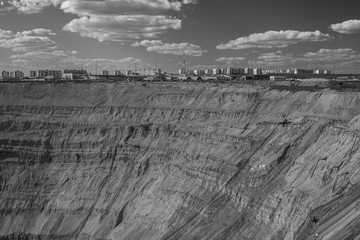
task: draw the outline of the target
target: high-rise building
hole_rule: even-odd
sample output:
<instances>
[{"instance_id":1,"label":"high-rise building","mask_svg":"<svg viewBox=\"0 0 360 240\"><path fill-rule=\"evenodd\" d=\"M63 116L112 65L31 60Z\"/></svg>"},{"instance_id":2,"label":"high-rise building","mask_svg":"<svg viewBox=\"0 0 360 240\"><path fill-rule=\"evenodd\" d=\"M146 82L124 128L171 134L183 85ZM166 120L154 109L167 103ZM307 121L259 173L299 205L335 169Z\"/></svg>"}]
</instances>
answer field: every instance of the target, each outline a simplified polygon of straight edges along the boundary
<instances>
[{"instance_id":1,"label":"high-rise building","mask_svg":"<svg viewBox=\"0 0 360 240\"><path fill-rule=\"evenodd\" d=\"M186 69L179 69L178 72L178 74L186 74Z\"/></svg>"},{"instance_id":2,"label":"high-rise building","mask_svg":"<svg viewBox=\"0 0 360 240\"><path fill-rule=\"evenodd\" d=\"M253 69L253 74L256 75L262 75L262 69L256 68Z\"/></svg>"},{"instance_id":3,"label":"high-rise building","mask_svg":"<svg viewBox=\"0 0 360 240\"><path fill-rule=\"evenodd\" d=\"M212 69L212 75L217 76L215 75L221 74L221 70L219 68L216 68Z\"/></svg>"},{"instance_id":4,"label":"high-rise building","mask_svg":"<svg viewBox=\"0 0 360 240\"><path fill-rule=\"evenodd\" d=\"M310 75L314 74L314 70L308 69L296 69L295 67L294 72L294 74L303 75Z\"/></svg>"},{"instance_id":5,"label":"high-rise building","mask_svg":"<svg viewBox=\"0 0 360 240\"><path fill-rule=\"evenodd\" d=\"M121 71L119 70L115 70L114 73L115 76L121 75Z\"/></svg>"},{"instance_id":6,"label":"high-rise building","mask_svg":"<svg viewBox=\"0 0 360 240\"><path fill-rule=\"evenodd\" d=\"M62 79L62 71L60 70L38 70L38 77L41 78L51 78L57 80Z\"/></svg>"},{"instance_id":7,"label":"high-rise building","mask_svg":"<svg viewBox=\"0 0 360 240\"><path fill-rule=\"evenodd\" d=\"M328 70L322 70L316 69L318 70L314 70L314 74L321 75L331 74L330 73L330 71Z\"/></svg>"},{"instance_id":8,"label":"high-rise building","mask_svg":"<svg viewBox=\"0 0 360 240\"><path fill-rule=\"evenodd\" d=\"M266 74L270 74L279 73L277 70L271 69L266 69L268 70L263 70L263 73Z\"/></svg>"},{"instance_id":9,"label":"high-rise building","mask_svg":"<svg viewBox=\"0 0 360 240\"><path fill-rule=\"evenodd\" d=\"M223 70L223 74L230 75L235 75L236 73L236 69L232 68L224 68Z\"/></svg>"},{"instance_id":10,"label":"high-rise building","mask_svg":"<svg viewBox=\"0 0 360 240\"><path fill-rule=\"evenodd\" d=\"M195 69L197 70L193 70L193 74L197 76L203 76L205 73L205 71L201 69Z\"/></svg>"},{"instance_id":11,"label":"high-rise building","mask_svg":"<svg viewBox=\"0 0 360 240\"><path fill-rule=\"evenodd\" d=\"M102 73L102 75L109 75L109 72L107 70L103 70Z\"/></svg>"},{"instance_id":12,"label":"high-rise building","mask_svg":"<svg viewBox=\"0 0 360 240\"><path fill-rule=\"evenodd\" d=\"M10 75L9 71L4 71L6 70L2 71L2 78L6 78L10 77Z\"/></svg>"},{"instance_id":13,"label":"high-rise building","mask_svg":"<svg viewBox=\"0 0 360 240\"><path fill-rule=\"evenodd\" d=\"M30 71L30 78L37 78L37 71Z\"/></svg>"},{"instance_id":14,"label":"high-rise building","mask_svg":"<svg viewBox=\"0 0 360 240\"><path fill-rule=\"evenodd\" d=\"M254 74L253 73L253 69L251 68L245 68L245 74L250 75Z\"/></svg>"},{"instance_id":15,"label":"high-rise building","mask_svg":"<svg viewBox=\"0 0 360 240\"><path fill-rule=\"evenodd\" d=\"M24 77L24 73L22 71L18 70L16 70L14 76L15 74L15 78L23 78Z\"/></svg>"},{"instance_id":16,"label":"high-rise building","mask_svg":"<svg viewBox=\"0 0 360 240\"><path fill-rule=\"evenodd\" d=\"M230 75L240 75L245 74L245 69L243 68L226 68L223 73L223 74Z\"/></svg>"}]
</instances>

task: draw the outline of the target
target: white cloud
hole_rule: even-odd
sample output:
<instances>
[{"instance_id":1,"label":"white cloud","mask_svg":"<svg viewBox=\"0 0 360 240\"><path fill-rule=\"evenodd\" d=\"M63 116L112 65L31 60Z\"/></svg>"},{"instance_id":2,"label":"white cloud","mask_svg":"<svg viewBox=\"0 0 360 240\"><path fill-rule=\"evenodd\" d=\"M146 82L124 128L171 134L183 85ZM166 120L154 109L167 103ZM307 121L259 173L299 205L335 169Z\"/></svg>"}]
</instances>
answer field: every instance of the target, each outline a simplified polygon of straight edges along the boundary
<instances>
[{"instance_id":1,"label":"white cloud","mask_svg":"<svg viewBox=\"0 0 360 240\"><path fill-rule=\"evenodd\" d=\"M225 62L229 63L236 62L240 62L245 60L245 57L222 57L217 59L214 61L219 62Z\"/></svg>"},{"instance_id":2,"label":"white cloud","mask_svg":"<svg viewBox=\"0 0 360 240\"><path fill-rule=\"evenodd\" d=\"M37 28L35 29L29 30L27 31L19 32L16 34L17 36L24 35L55 35L57 34L51 31L53 30L41 28Z\"/></svg>"},{"instance_id":3,"label":"white cloud","mask_svg":"<svg viewBox=\"0 0 360 240\"><path fill-rule=\"evenodd\" d=\"M258 56L256 60L252 60L247 63L252 66L265 67L279 67L292 65L296 63L298 61L292 56L294 55L290 53L286 54L284 53L280 50L279 50L275 52L263 53Z\"/></svg>"},{"instance_id":4,"label":"white cloud","mask_svg":"<svg viewBox=\"0 0 360 240\"><path fill-rule=\"evenodd\" d=\"M20 54L15 54L10 57L13 64L21 64L22 68L31 69L39 69L43 68L52 69L66 68L66 64L62 64L65 59L75 58L74 57L71 51L64 51L60 50L50 51L43 51L32 51ZM73 64L70 65L73 66Z\"/></svg>"},{"instance_id":5,"label":"white cloud","mask_svg":"<svg viewBox=\"0 0 360 240\"><path fill-rule=\"evenodd\" d=\"M10 58L13 59L17 59L15 60L21 59L25 60L26 59L30 61L45 61L59 59L63 59L70 58L74 53L71 51L56 50L54 51L32 51L21 54L12 55Z\"/></svg>"},{"instance_id":6,"label":"white cloud","mask_svg":"<svg viewBox=\"0 0 360 240\"><path fill-rule=\"evenodd\" d=\"M20 67L20 65L16 63L1 62L0 63L0 67L1 67L13 68Z\"/></svg>"},{"instance_id":7,"label":"white cloud","mask_svg":"<svg viewBox=\"0 0 360 240\"><path fill-rule=\"evenodd\" d=\"M302 60L315 61L329 62L338 61L343 61L356 59L360 59L360 55L357 54L357 52L350 48L346 48L342 49L321 49L317 52L309 52L304 54L305 59Z\"/></svg>"},{"instance_id":8,"label":"white cloud","mask_svg":"<svg viewBox=\"0 0 360 240\"><path fill-rule=\"evenodd\" d=\"M28 14L37 13L43 9L50 6L59 6L66 13L76 14L80 17L73 20L64 26L63 30L71 32L78 33L82 36L96 39L100 41L124 41L154 38L171 30L177 30L181 28L181 20L174 16L175 12L180 12L187 6L197 4L197 0L10 0L11 6L19 12Z\"/></svg>"},{"instance_id":9,"label":"white cloud","mask_svg":"<svg viewBox=\"0 0 360 240\"><path fill-rule=\"evenodd\" d=\"M10 38L11 38L15 35L14 34L12 31L0 29L0 42L3 40Z\"/></svg>"},{"instance_id":10,"label":"white cloud","mask_svg":"<svg viewBox=\"0 0 360 240\"><path fill-rule=\"evenodd\" d=\"M16 54L11 56L12 64L19 64L21 63L23 67L30 69L39 68L52 68L56 69L61 68L74 68L82 66L93 69L96 61L99 71L105 69L111 70L120 69L120 70L133 69L136 62L139 67L150 67L150 65L144 62L140 59L129 57L121 59L115 59L99 58L95 59L91 58L80 58L76 57L77 51L70 51L56 50L54 51L33 51L20 54Z\"/></svg>"},{"instance_id":11,"label":"white cloud","mask_svg":"<svg viewBox=\"0 0 360 240\"><path fill-rule=\"evenodd\" d=\"M62 29L66 31L79 33L82 36L96 39L100 41L127 41L135 39L148 38L153 38L170 30L181 29L181 20L174 18L165 16L135 15L121 15L119 16L99 16L83 17L79 19L74 19Z\"/></svg>"},{"instance_id":12,"label":"white cloud","mask_svg":"<svg viewBox=\"0 0 360 240\"><path fill-rule=\"evenodd\" d=\"M139 69L151 68L151 65L137 58L129 57L121 59L117 59L99 58L95 59L89 58L83 59L74 56L66 58L65 58L59 61L60 64L63 64L73 66L77 66L79 67L83 65L85 67L93 69L95 65L95 61L96 62L98 69L98 71L105 70L125 70L134 69L134 64L136 63Z\"/></svg>"},{"instance_id":13,"label":"white cloud","mask_svg":"<svg viewBox=\"0 0 360 240\"><path fill-rule=\"evenodd\" d=\"M139 59L129 57L121 59L108 59L104 58L94 59L87 58L83 59L76 57L77 51L71 51L57 50L56 43L47 36L43 35L53 35L52 30L39 28L26 31L14 33L6 30L0 29L0 47L9 48L17 53L10 57L11 63L0 62L1 66L12 68L19 67L19 66L23 69L34 69L45 68L52 69L81 67L83 63L86 66L94 66L96 60L98 63L99 69L133 69L134 63L138 63L138 67L149 67L150 65Z\"/></svg>"},{"instance_id":14,"label":"white cloud","mask_svg":"<svg viewBox=\"0 0 360 240\"><path fill-rule=\"evenodd\" d=\"M52 32L52 30L51 29L37 28L38 29L34 29L31 31L35 34L42 35L56 35L56 33Z\"/></svg>"},{"instance_id":15,"label":"white cloud","mask_svg":"<svg viewBox=\"0 0 360 240\"><path fill-rule=\"evenodd\" d=\"M11 5L13 9L16 9L19 13L30 14L38 13L45 8L51 6L51 5L56 6L60 4L64 0L11 0L7 2Z\"/></svg>"},{"instance_id":16,"label":"white cloud","mask_svg":"<svg viewBox=\"0 0 360 240\"><path fill-rule=\"evenodd\" d=\"M304 32L292 30L288 30L284 31L268 31L264 33L255 33L245 37L241 37L235 40L233 40L227 43L218 45L216 48L221 50L230 49L237 49L260 48L282 48L302 42L310 42L327 41L333 39L327 34L321 33L320 31L308 32Z\"/></svg>"},{"instance_id":17,"label":"white cloud","mask_svg":"<svg viewBox=\"0 0 360 240\"><path fill-rule=\"evenodd\" d=\"M52 34L51 30L45 29L36 29L28 31L19 32L15 34L10 31L7 31L0 29L0 47L6 48L10 48L16 52L25 51L42 50L46 49L51 50L56 49L56 43L47 36L40 36L37 34Z\"/></svg>"},{"instance_id":18,"label":"white cloud","mask_svg":"<svg viewBox=\"0 0 360 240\"><path fill-rule=\"evenodd\" d=\"M258 59L266 61L287 61L292 59L292 54L283 54L283 52L279 50L279 51L267 53L260 54L258 57Z\"/></svg>"},{"instance_id":19,"label":"white cloud","mask_svg":"<svg viewBox=\"0 0 360 240\"><path fill-rule=\"evenodd\" d=\"M196 4L198 0L125 0L95 0L91 1L87 0L11 0L6 2L7 6L18 11L19 13L30 14L38 13L45 8L51 6L60 6L64 12L76 14L80 16L91 15L103 15L112 14L116 15L143 14L146 12L150 14L154 14L166 11L179 11L186 5Z\"/></svg>"},{"instance_id":20,"label":"white cloud","mask_svg":"<svg viewBox=\"0 0 360 240\"><path fill-rule=\"evenodd\" d=\"M0 15L5 15L5 13L13 10L15 8L8 2L10 1L0 1Z\"/></svg>"},{"instance_id":21,"label":"white cloud","mask_svg":"<svg viewBox=\"0 0 360 240\"><path fill-rule=\"evenodd\" d=\"M162 0L111 0L97 1L75 0L66 0L61 4L61 8L67 13L71 13L76 14L80 16L97 15L132 15L157 14L161 13L165 11L180 11L184 6L197 3L197 1L192 0L182 1L174 0L176 1Z\"/></svg>"},{"instance_id":22,"label":"white cloud","mask_svg":"<svg viewBox=\"0 0 360 240\"><path fill-rule=\"evenodd\" d=\"M329 69L333 71L340 72L359 72L360 62L360 56L357 52L350 48L346 48L342 49L321 49L316 52L308 52L304 54L295 55L291 53L284 53L280 50L275 52L265 53L261 54L254 60L248 62L249 65L264 68L268 67L273 68L300 68L311 64L314 68L319 69Z\"/></svg>"},{"instance_id":23,"label":"white cloud","mask_svg":"<svg viewBox=\"0 0 360 240\"><path fill-rule=\"evenodd\" d=\"M198 69L212 69L220 67L217 65L196 65L189 68L193 70Z\"/></svg>"},{"instance_id":24,"label":"white cloud","mask_svg":"<svg viewBox=\"0 0 360 240\"><path fill-rule=\"evenodd\" d=\"M138 63L139 65L144 64L148 66L150 66L149 64L145 64L141 59L130 57L126 57L128 58L118 59L109 59L105 58L93 59L68 59L73 62L81 60L82 61L86 62L90 62L94 63L95 61L99 63L98 64L102 65L106 65L109 66L114 65L114 67L123 68L124 66L128 66L131 68L135 67L134 66L134 63Z\"/></svg>"},{"instance_id":25,"label":"white cloud","mask_svg":"<svg viewBox=\"0 0 360 240\"><path fill-rule=\"evenodd\" d=\"M343 34L349 34L360 33L360 20L352 19L354 20L343 21L345 22L334 24L333 23L330 27L332 30Z\"/></svg>"},{"instance_id":26,"label":"white cloud","mask_svg":"<svg viewBox=\"0 0 360 240\"><path fill-rule=\"evenodd\" d=\"M147 51L150 52L154 52L160 54L162 54L183 55L185 52L185 55L190 56L202 56L205 51L200 46L188 43L163 43L162 41L158 40L142 40L144 41L132 43L132 46L137 47L137 46L141 46L146 47Z\"/></svg>"}]
</instances>

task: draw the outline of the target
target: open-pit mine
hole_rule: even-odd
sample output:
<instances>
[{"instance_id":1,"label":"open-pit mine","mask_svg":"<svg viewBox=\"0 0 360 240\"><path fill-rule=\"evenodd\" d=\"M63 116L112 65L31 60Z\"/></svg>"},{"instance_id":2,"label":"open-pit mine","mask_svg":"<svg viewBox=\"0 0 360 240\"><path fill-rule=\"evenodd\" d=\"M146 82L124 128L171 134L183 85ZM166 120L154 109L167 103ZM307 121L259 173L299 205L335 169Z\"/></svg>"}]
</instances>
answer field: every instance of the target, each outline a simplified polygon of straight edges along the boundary
<instances>
[{"instance_id":1,"label":"open-pit mine","mask_svg":"<svg viewBox=\"0 0 360 240\"><path fill-rule=\"evenodd\" d=\"M0 239L5 240L74 240L111 240L284 240L303 240L308 239L345 240L360 239L360 93L356 91L344 91L325 88L314 91L290 89L280 89L244 84L184 83L144 83L140 82L104 83L0 83Z\"/></svg>"}]
</instances>

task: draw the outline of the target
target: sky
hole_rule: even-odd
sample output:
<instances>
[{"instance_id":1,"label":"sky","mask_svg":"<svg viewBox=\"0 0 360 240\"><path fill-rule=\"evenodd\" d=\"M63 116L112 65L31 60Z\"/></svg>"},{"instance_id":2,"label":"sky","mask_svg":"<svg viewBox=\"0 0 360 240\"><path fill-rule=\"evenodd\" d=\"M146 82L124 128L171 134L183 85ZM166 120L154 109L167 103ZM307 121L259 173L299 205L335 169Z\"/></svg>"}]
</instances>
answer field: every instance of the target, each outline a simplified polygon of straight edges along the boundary
<instances>
[{"instance_id":1,"label":"sky","mask_svg":"<svg viewBox=\"0 0 360 240\"><path fill-rule=\"evenodd\" d=\"M360 73L360 12L358 8L358 0L192 0L12 0L0 1L0 70L23 70L27 75L30 70L45 69L85 69L95 74L95 61L99 70L117 70L140 69L160 68L167 72L175 72L182 67L182 63L185 59L187 68L196 69L203 69L219 67L256 67L264 69L286 69L301 68L328 69L335 73Z\"/></svg>"}]
</instances>

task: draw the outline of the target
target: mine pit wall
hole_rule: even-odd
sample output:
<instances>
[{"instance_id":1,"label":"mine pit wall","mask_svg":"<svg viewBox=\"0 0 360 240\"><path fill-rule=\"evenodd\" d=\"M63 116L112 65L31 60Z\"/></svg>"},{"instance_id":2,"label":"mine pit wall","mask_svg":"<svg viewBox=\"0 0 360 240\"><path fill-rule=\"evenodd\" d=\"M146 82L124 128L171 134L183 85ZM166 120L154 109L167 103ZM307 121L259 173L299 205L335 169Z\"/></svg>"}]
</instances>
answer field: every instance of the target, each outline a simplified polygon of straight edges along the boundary
<instances>
[{"instance_id":1,"label":"mine pit wall","mask_svg":"<svg viewBox=\"0 0 360 240\"><path fill-rule=\"evenodd\" d=\"M60 84L46 83L0 84L0 239L102 239L133 240L184 239L353 239L359 235L360 214L359 163L360 94L355 92L347 93L324 89L318 92L272 90L262 87L243 85L221 85L181 83L164 84L118 83L66 83Z\"/></svg>"}]
</instances>

